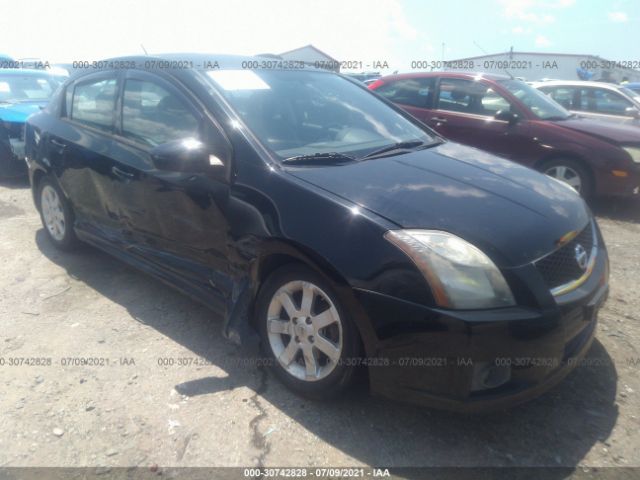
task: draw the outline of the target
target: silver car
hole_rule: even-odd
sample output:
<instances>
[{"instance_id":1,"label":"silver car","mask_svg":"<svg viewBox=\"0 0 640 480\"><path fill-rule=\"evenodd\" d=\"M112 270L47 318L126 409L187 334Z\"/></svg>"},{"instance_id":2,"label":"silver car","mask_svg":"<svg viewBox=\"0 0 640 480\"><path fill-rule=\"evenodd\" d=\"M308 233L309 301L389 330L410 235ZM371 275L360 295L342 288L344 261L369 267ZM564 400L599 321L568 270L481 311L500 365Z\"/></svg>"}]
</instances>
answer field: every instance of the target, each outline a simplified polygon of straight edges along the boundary
<instances>
[{"instance_id":1,"label":"silver car","mask_svg":"<svg viewBox=\"0 0 640 480\"><path fill-rule=\"evenodd\" d=\"M589 118L617 123L625 123L640 126L640 94L622 86L610 83L583 81L570 81L556 80L544 82L534 82L532 85L550 96L557 102L573 113Z\"/></svg>"}]
</instances>

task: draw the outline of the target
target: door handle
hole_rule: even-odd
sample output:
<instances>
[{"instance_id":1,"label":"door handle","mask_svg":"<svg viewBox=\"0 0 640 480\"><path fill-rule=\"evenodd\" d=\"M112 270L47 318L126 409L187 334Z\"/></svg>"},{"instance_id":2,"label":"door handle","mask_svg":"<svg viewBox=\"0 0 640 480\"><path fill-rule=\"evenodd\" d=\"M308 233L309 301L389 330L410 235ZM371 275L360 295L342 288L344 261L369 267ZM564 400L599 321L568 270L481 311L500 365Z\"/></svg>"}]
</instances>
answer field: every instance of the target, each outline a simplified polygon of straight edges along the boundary
<instances>
[{"instance_id":1,"label":"door handle","mask_svg":"<svg viewBox=\"0 0 640 480\"><path fill-rule=\"evenodd\" d=\"M59 149L65 149L67 145L66 144L55 139L51 138L50 141L50 143Z\"/></svg>"},{"instance_id":2,"label":"door handle","mask_svg":"<svg viewBox=\"0 0 640 480\"><path fill-rule=\"evenodd\" d=\"M130 180L134 178L134 174L122 170L117 167L113 166L111 170L114 175L121 178L126 180Z\"/></svg>"},{"instance_id":3,"label":"door handle","mask_svg":"<svg viewBox=\"0 0 640 480\"><path fill-rule=\"evenodd\" d=\"M431 120L432 123L447 123L447 119L446 118L438 117L433 117Z\"/></svg>"}]
</instances>

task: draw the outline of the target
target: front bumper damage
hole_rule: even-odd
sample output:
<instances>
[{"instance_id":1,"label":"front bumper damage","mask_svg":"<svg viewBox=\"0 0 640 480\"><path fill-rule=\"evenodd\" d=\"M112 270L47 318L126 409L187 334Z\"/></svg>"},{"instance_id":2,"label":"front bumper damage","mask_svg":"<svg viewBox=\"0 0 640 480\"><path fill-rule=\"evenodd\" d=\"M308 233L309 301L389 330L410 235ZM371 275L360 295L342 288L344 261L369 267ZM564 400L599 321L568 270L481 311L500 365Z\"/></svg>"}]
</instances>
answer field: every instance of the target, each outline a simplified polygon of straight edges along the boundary
<instances>
[{"instance_id":1,"label":"front bumper damage","mask_svg":"<svg viewBox=\"0 0 640 480\"><path fill-rule=\"evenodd\" d=\"M600 249L594 270L587 281L571 293L555 298L550 306L541 308L519 307L473 311L452 311L430 308L368 291L357 291L357 297L377 331L379 340L374 353L367 361L372 392L387 397L419 405L463 412L485 411L505 408L538 396L558 383L577 366L588 351L595 335L598 310L608 296L608 258L605 249Z\"/></svg>"}]
</instances>

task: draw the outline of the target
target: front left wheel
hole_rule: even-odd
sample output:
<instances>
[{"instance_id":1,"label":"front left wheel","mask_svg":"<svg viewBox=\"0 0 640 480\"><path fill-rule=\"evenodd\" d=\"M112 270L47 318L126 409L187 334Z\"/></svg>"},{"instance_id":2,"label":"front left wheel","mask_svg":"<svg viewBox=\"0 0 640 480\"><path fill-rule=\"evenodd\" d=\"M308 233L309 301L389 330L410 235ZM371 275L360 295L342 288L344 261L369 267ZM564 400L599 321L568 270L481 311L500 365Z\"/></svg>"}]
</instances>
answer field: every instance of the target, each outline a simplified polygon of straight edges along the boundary
<instances>
[{"instance_id":1,"label":"front left wheel","mask_svg":"<svg viewBox=\"0 0 640 480\"><path fill-rule=\"evenodd\" d=\"M352 383L356 368L359 343L355 327L330 284L318 274L301 265L291 265L280 269L270 276L261 289L256 304L256 312L263 350L275 375L292 390L304 396L317 399L334 397L345 391Z\"/></svg>"},{"instance_id":2,"label":"front left wheel","mask_svg":"<svg viewBox=\"0 0 640 480\"><path fill-rule=\"evenodd\" d=\"M62 250L72 250L77 246L78 242L77 238L73 229L73 212L61 189L50 178L43 178L38 185L38 204L40 212L42 224L49 239L56 247Z\"/></svg>"}]
</instances>

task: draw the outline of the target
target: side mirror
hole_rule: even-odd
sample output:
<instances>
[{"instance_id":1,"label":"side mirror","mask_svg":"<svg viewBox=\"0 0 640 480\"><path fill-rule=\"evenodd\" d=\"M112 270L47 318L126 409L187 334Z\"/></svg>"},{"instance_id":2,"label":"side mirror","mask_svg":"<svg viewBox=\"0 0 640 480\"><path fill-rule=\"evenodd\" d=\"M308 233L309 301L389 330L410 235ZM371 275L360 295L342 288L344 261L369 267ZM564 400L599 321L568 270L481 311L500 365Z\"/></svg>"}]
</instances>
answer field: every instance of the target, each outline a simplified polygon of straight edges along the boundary
<instances>
[{"instance_id":1,"label":"side mirror","mask_svg":"<svg viewBox=\"0 0 640 480\"><path fill-rule=\"evenodd\" d=\"M625 110L626 115L629 116L634 117L632 118L639 119L640 117L640 111L638 108L634 107L627 107Z\"/></svg>"},{"instance_id":2,"label":"side mirror","mask_svg":"<svg viewBox=\"0 0 640 480\"><path fill-rule=\"evenodd\" d=\"M518 122L519 118L520 117L516 114L508 110L498 110L494 116L495 119L505 121L509 123L509 125L513 125Z\"/></svg>"},{"instance_id":3,"label":"side mirror","mask_svg":"<svg viewBox=\"0 0 640 480\"><path fill-rule=\"evenodd\" d=\"M222 159L211 153L205 144L193 138L188 138L182 140L172 141L158 146L152 149L150 153L152 157L154 165L160 170L190 173L202 173L217 169L224 169L224 164Z\"/></svg>"}]
</instances>

